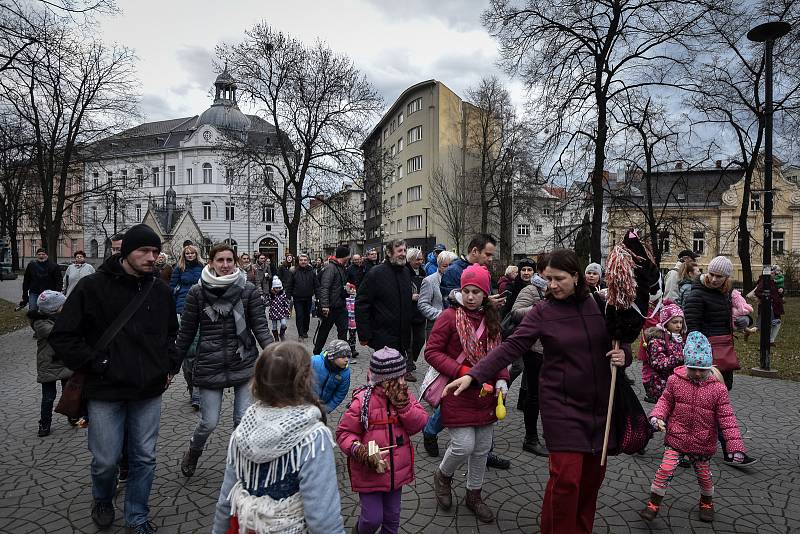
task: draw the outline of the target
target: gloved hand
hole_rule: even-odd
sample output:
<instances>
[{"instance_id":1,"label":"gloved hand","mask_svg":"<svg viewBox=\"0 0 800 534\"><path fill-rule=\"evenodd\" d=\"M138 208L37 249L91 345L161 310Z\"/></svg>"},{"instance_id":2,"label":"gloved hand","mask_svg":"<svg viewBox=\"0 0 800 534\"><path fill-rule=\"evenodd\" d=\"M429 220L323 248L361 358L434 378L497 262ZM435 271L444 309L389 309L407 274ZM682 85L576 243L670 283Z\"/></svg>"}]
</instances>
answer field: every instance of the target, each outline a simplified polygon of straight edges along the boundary
<instances>
[{"instance_id":1,"label":"gloved hand","mask_svg":"<svg viewBox=\"0 0 800 534\"><path fill-rule=\"evenodd\" d=\"M498 392L502 392L504 398L507 397L508 387L507 381L503 379L501 379L496 381L495 388L495 396L497 396Z\"/></svg>"},{"instance_id":2,"label":"gloved hand","mask_svg":"<svg viewBox=\"0 0 800 534\"><path fill-rule=\"evenodd\" d=\"M387 454L387 451L381 451L380 455L380 459L375 456L369 456L367 446L356 441L352 446L351 451L351 456L360 463L371 468L377 472L385 472L386 462L381 458Z\"/></svg>"},{"instance_id":3,"label":"gloved hand","mask_svg":"<svg viewBox=\"0 0 800 534\"><path fill-rule=\"evenodd\" d=\"M666 429L665 422L655 417L651 417L650 419L650 423L653 428L657 431L665 432Z\"/></svg>"},{"instance_id":4,"label":"gloved hand","mask_svg":"<svg viewBox=\"0 0 800 534\"><path fill-rule=\"evenodd\" d=\"M390 380L383 383L385 393L391 404L399 410L401 410L409 404L409 396L408 385L405 383L401 383L397 380Z\"/></svg>"}]
</instances>

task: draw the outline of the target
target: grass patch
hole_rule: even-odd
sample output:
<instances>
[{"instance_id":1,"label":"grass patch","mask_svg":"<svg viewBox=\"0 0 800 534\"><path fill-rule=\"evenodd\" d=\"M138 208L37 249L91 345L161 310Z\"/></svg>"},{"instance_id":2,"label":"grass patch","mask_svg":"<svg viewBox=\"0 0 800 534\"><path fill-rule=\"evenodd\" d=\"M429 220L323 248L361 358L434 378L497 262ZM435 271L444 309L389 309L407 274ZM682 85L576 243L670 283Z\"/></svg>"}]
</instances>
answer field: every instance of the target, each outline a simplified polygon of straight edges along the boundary
<instances>
[{"instance_id":1,"label":"grass patch","mask_svg":"<svg viewBox=\"0 0 800 534\"><path fill-rule=\"evenodd\" d=\"M0 335L8 333L21 328L29 326L29 322L26 316L27 308L24 309L17 312L14 311L15 305L7 301L0 299Z\"/></svg>"}]
</instances>

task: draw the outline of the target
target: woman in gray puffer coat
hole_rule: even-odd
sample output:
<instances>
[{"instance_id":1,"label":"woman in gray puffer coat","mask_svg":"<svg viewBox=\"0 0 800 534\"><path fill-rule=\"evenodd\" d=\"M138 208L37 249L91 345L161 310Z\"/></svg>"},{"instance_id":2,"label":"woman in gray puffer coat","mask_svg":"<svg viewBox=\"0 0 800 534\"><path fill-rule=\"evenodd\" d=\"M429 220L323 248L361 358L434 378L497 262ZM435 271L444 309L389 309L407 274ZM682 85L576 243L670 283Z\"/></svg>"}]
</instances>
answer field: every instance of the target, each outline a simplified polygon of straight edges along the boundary
<instances>
[{"instance_id":1,"label":"woman in gray puffer coat","mask_svg":"<svg viewBox=\"0 0 800 534\"><path fill-rule=\"evenodd\" d=\"M201 415L181 464L181 472L188 477L193 475L206 442L216 427L219 419L224 389L230 387L234 389L234 429L251 403L249 384L259 352L256 342L263 348L272 341L260 291L251 283L246 281L246 275L236 265L235 253L230 245L220 244L211 248L209 263L202 271L200 281L190 289L186 298L181 324L176 343L179 354L185 356L199 328L200 335L193 370L193 384L200 388L200 405Z\"/></svg>"}]
</instances>

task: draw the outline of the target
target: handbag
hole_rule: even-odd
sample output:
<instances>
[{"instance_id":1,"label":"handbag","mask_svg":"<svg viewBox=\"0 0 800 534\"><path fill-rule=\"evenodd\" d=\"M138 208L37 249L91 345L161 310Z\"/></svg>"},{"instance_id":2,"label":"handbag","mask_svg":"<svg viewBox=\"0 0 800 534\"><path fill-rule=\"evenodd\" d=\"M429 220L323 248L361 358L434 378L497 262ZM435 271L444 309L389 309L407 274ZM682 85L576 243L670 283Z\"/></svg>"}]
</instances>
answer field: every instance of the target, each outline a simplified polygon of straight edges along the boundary
<instances>
[{"instance_id":1,"label":"handbag","mask_svg":"<svg viewBox=\"0 0 800 534\"><path fill-rule=\"evenodd\" d=\"M84 406L85 402L84 391L88 373L85 369L79 369L69 378L56 407L54 411L72 418L79 418L85 413ZM120 314L101 336L94 348L99 351L104 350L123 327L132 317L135 312L139 309L155 283L154 277L149 284L126 306Z\"/></svg>"},{"instance_id":2,"label":"handbag","mask_svg":"<svg viewBox=\"0 0 800 534\"><path fill-rule=\"evenodd\" d=\"M451 380L447 377L443 375L432 366L429 366L420 388L420 397L428 403L433 408L437 408L441 401L442 393L445 387ZM476 332L476 336L479 340L485 329L485 320L482 320ZM466 353L462 350L461 354L457 357L456 362L461 366L466 358Z\"/></svg>"},{"instance_id":3,"label":"handbag","mask_svg":"<svg viewBox=\"0 0 800 534\"><path fill-rule=\"evenodd\" d=\"M632 386L631 380L623 373L622 379L617 381L615 393L614 412L615 433L617 440L617 446L613 454L622 453L632 455L640 452L646 447L654 432L650 424L647 416Z\"/></svg>"},{"instance_id":4,"label":"handbag","mask_svg":"<svg viewBox=\"0 0 800 534\"><path fill-rule=\"evenodd\" d=\"M713 365L717 367L720 371L732 371L741 369L734 346L733 335L728 335L710 336L708 339L712 349L713 361Z\"/></svg>"}]
</instances>

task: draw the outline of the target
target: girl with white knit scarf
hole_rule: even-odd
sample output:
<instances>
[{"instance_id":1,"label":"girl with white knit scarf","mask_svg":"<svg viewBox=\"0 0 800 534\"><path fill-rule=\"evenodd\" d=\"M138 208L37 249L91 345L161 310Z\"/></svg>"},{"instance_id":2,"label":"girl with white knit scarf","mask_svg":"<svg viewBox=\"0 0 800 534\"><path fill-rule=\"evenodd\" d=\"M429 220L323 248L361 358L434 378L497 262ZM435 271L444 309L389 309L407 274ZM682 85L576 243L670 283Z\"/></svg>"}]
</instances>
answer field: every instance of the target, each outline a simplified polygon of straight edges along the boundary
<instances>
[{"instance_id":1,"label":"girl with white knit scarf","mask_svg":"<svg viewBox=\"0 0 800 534\"><path fill-rule=\"evenodd\" d=\"M335 447L330 431L325 424L325 417L312 390L312 375L309 352L299 343L284 342L271 345L264 350L256 363L252 386L253 403L230 439L225 474L217 505L212 534L264 534L271 533L294 534L344 534L333 448Z\"/></svg>"}]
</instances>

